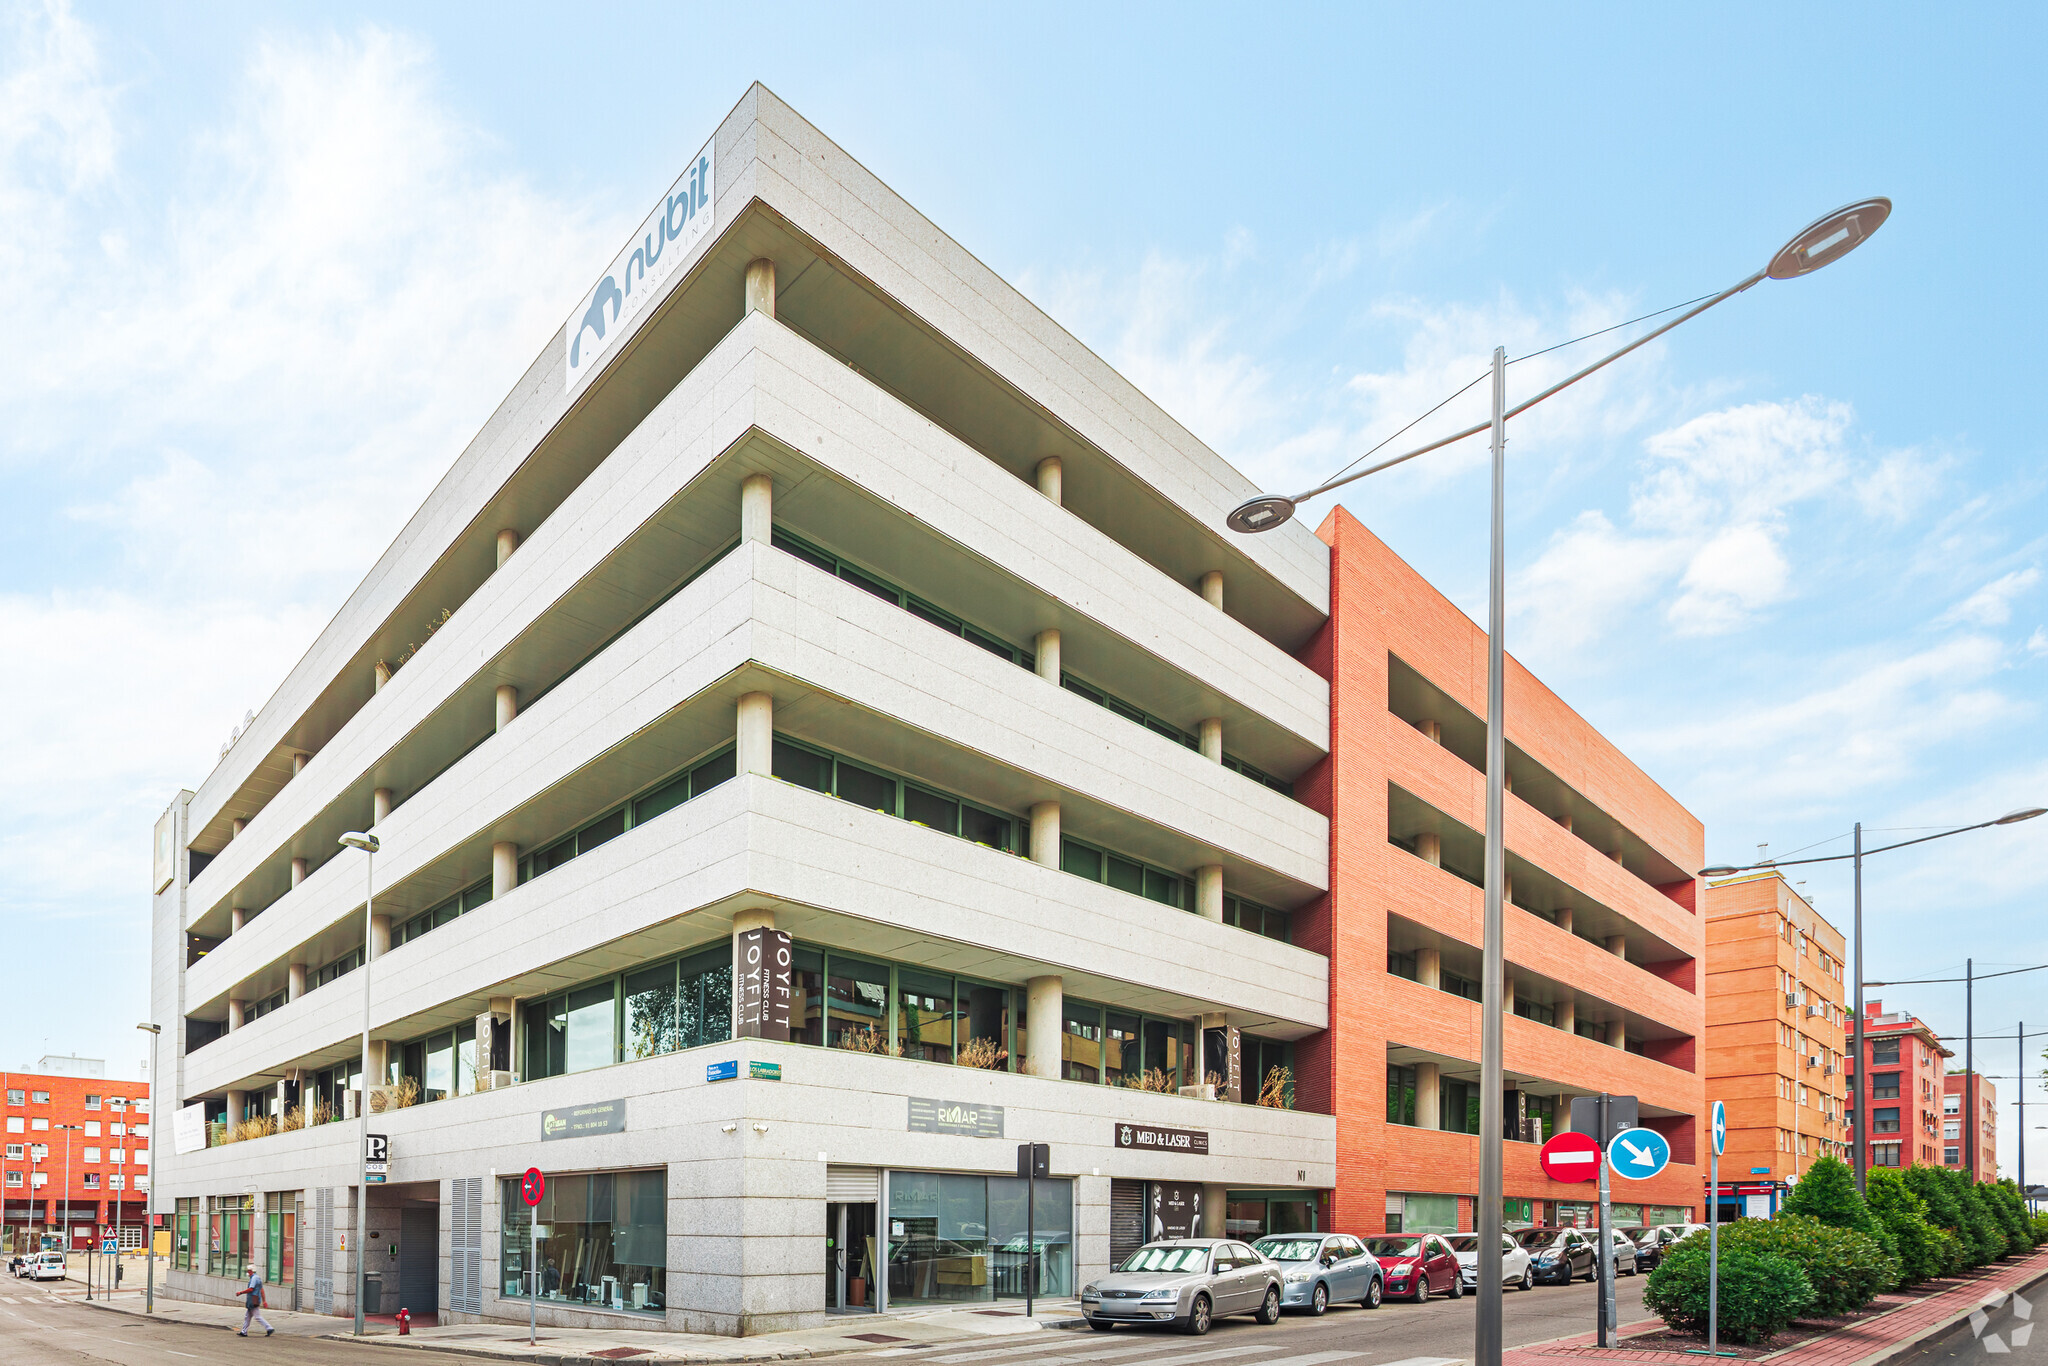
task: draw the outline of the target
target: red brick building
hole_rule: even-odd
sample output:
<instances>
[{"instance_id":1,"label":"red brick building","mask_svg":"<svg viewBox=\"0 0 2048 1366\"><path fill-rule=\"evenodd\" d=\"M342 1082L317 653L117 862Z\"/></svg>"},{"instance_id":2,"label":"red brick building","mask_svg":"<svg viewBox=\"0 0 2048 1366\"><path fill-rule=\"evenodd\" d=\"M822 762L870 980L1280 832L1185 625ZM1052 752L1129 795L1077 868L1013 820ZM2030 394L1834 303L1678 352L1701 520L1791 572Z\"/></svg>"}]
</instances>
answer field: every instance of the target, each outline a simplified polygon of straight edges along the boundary
<instances>
[{"instance_id":1,"label":"red brick building","mask_svg":"<svg viewBox=\"0 0 2048 1366\"><path fill-rule=\"evenodd\" d=\"M1478 1152L1486 638L1482 630L1340 507L1318 531L1332 549L1332 616L1306 656L1332 683L1332 755L1296 789L1332 817L1332 892L1297 919L1297 942L1330 955L1331 1029L1296 1046L1302 1104L1337 1116L1337 1180L1324 1226L1349 1231L1473 1228ZM1539 1141L1569 1126L1569 1098L1604 1091L1638 1096L1643 1123L1669 1137L1674 1161L1657 1179L1615 1183L1619 1220L1674 1220L1697 1211L1703 1190L1704 933L1695 878L1704 850L1702 824L1511 657L1506 682L1507 993L1504 1192L1510 1224L1589 1219L1594 1186L1550 1182L1537 1166Z\"/></svg>"},{"instance_id":2,"label":"red brick building","mask_svg":"<svg viewBox=\"0 0 2048 1366\"><path fill-rule=\"evenodd\" d=\"M1861 1106L1869 1118L1864 1138L1869 1166L1942 1165L1942 1099L1946 1092L1946 1059L1953 1056L1930 1026L1906 1012L1885 1013L1881 1001L1866 1001L1864 1059L1851 1059L1849 1096L1851 1109Z\"/></svg>"},{"instance_id":3,"label":"red brick building","mask_svg":"<svg viewBox=\"0 0 2048 1366\"><path fill-rule=\"evenodd\" d=\"M5 1240L14 1247L30 1246L39 1235L58 1232L68 1224L73 1235L68 1246L81 1250L120 1225L125 1246L141 1246L149 1170L150 1117L148 1083L38 1072L0 1071L0 1128L4 1128L4 1159L0 1159L0 1191L4 1191Z\"/></svg>"},{"instance_id":4,"label":"red brick building","mask_svg":"<svg viewBox=\"0 0 2048 1366\"><path fill-rule=\"evenodd\" d=\"M1997 1125L1997 1095L1995 1085L1980 1075L1961 1071L1946 1074L1943 1087L1943 1166L1963 1169L1972 1155L1968 1149L1966 1124L1973 1113L1976 1127L1975 1179L1982 1181L1996 1180L1998 1175L1996 1147Z\"/></svg>"}]
</instances>

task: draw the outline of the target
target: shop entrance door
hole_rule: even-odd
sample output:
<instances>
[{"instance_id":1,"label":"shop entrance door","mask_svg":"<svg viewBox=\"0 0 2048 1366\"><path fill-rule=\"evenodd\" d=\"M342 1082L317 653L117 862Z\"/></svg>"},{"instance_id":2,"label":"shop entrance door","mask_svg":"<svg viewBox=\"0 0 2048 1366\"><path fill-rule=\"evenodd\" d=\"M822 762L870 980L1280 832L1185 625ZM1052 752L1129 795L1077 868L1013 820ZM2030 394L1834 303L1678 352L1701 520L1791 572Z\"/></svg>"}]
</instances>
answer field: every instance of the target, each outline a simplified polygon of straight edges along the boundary
<instances>
[{"instance_id":1,"label":"shop entrance door","mask_svg":"<svg viewBox=\"0 0 2048 1366\"><path fill-rule=\"evenodd\" d=\"M876 1202L828 1202L826 1209L826 1308L832 1312L868 1313L876 1309L875 1270L879 1249L876 1240L877 1223Z\"/></svg>"}]
</instances>

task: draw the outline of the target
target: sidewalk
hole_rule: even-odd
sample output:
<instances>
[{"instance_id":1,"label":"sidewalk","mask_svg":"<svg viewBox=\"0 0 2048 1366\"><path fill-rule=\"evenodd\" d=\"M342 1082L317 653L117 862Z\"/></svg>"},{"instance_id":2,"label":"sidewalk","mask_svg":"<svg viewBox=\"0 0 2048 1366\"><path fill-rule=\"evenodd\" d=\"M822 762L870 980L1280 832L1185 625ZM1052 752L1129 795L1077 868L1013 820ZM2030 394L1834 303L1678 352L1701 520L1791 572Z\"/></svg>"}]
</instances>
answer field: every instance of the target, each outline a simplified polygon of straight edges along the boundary
<instances>
[{"instance_id":1,"label":"sidewalk","mask_svg":"<svg viewBox=\"0 0 2048 1366\"><path fill-rule=\"evenodd\" d=\"M1836 1330L1755 1359L1776 1366L1875 1366L1901 1355L1955 1324L1980 1306L2048 1275L2048 1247L2026 1256L1968 1273L1935 1293L1913 1298L1892 1308ZM1574 1358L1668 1366L1702 1366L1709 1358L1681 1351L1629 1347L1628 1338L1663 1329L1661 1320L1651 1319L1621 1326L1618 1345L1604 1349L1594 1345L1595 1335L1588 1333L1512 1350L1503 1354L1503 1366L1558 1366L1559 1360Z\"/></svg>"},{"instance_id":2,"label":"sidewalk","mask_svg":"<svg viewBox=\"0 0 2048 1366\"><path fill-rule=\"evenodd\" d=\"M727 1363L794 1360L848 1353L908 1349L940 1343L1001 1337L1062 1327L1081 1321L1076 1301L1041 1302L1034 1317L1025 1317L1021 1307L936 1310L887 1315L851 1315L821 1327L740 1338L633 1328L579 1329L540 1328L537 1344L528 1346L525 1327L499 1323L419 1327L401 1339L389 1316L373 1316L366 1328L373 1343L398 1349L421 1348L548 1366L630 1360L637 1366L679 1366L683 1363ZM240 1307L173 1300L158 1297L154 1319L239 1330L243 1312ZM349 1339L348 1319L269 1309L264 1314L282 1337ZM113 1302L94 1300L88 1307L142 1316L142 1296L125 1291Z\"/></svg>"}]
</instances>

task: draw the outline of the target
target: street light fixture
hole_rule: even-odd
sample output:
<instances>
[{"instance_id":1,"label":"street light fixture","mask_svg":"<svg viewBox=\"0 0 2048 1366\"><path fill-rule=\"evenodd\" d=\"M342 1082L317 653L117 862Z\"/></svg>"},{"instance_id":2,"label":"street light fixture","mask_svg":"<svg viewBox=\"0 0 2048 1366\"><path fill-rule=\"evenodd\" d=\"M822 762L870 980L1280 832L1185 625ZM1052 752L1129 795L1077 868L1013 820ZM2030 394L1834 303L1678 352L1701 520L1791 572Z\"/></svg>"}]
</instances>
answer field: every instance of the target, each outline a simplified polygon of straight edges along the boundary
<instances>
[{"instance_id":1,"label":"street light fixture","mask_svg":"<svg viewBox=\"0 0 2048 1366\"><path fill-rule=\"evenodd\" d=\"M1865 857L1990 827L2010 825L2048 814L2048 808L2033 806L2016 809L1993 819L1867 850L1863 846L1863 827L1859 821L1853 828L1854 847L1851 853L1790 860L1764 860L1746 866L1716 865L1700 870L1701 878L1720 878L1751 871L1772 870L1850 859L1854 862L1853 954L1854 998L1852 1029L1856 1105L1851 1107L1852 1121L1853 1168L1858 1191L1865 1190L1868 1155L1865 1142L1866 1080L1869 1069L1864 1054L1864 987L1883 983L1865 983L1863 972L1862 864ZM1970 1142L1973 1174L1975 1144Z\"/></svg>"},{"instance_id":2,"label":"street light fixture","mask_svg":"<svg viewBox=\"0 0 2048 1366\"><path fill-rule=\"evenodd\" d=\"M153 1204L154 1186L152 1165L152 1174L145 1196L146 1283L145 1314L153 1314L154 1278L154 1213ZM163 1027L153 1023L140 1023L135 1028L150 1035L149 1077L148 1082L151 1124L150 1138L153 1140L157 1132L154 1123L159 1094L157 1083L157 1046Z\"/></svg>"},{"instance_id":3,"label":"street light fixture","mask_svg":"<svg viewBox=\"0 0 2048 1366\"><path fill-rule=\"evenodd\" d=\"M367 1228L367 1173L371 1079L371 1019L370 968L373 946L373 860L381 845L376 834L351 831L339 836L339 844L365 852L366 885L361 1038L361 1091L358 1105L359 1117L358 1172L355 1249L353 1254L354 1306L354 1334L361 1337L365 1331L364 1295Z\"/></svg>"},{"instance_id":4,"label":"street light fixture","mask_svg":"<svg viewBox=\"0 0 2048 1366\"><path fill-rule=\"evenodd\" d=\"M1476 1268L1479 1304L1475 1322L1475 1366L1499 1366L1502 1349L1501 1307L1503 1041L1504 741L1504 526L1506 422L1692 318L1767 279L1790 279L1811 273L1853 251L1884 222L1892 210L1889 198L1872 198L1852 203L1810 224L1775 253L1765 267L1513 407L1506 406L1505 349L1495 348L1492 362L1492 414L1488 421L1336 478L1297 496L1264 495L1247 501L1227 515L1228 528L1243 535L1271 531L1291 519L1301 502L1484 431L1491 432L1491 482L1486 821L1482 1001L1482 1060ZM1599 1342L1606 1344L1608 1327L1602 1307Z\"/></svg>"}]
</instances>

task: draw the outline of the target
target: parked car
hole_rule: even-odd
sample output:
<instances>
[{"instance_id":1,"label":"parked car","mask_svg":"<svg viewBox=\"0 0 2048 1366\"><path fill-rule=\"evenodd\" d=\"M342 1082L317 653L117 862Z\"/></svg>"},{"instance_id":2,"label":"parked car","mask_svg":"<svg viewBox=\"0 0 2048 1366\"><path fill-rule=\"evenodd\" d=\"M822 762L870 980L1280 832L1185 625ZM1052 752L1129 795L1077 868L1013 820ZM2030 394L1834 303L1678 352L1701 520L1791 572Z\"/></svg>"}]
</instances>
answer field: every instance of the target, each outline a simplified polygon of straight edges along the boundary
<instances>
[{"instance_id":1,"label":"parked car","mask_svg":"<svg viewBox=\"0 0 2048 1366\"><path fill-rule=\"evenodd\" d=\"M1534 1277L1530 1253L1510 1236L1503 1234L1501 1273L1503 1286L1526 1290L1534 1287ZM1479 1235L1475 1233L1449 1235L1448 1241L1459 1263L1461 1287L1466 1291L1476 1293L1478 1286L1478 1271Z\"/></svg>"},{"instance_id":2,"label":"parked car","mask_svg":"<svg viewBox=\"0 0 2048 1366\"><path fill-rule=\"evenodd\" d=\"M1634 1242L1637 1249L1637 1264L1641 1270L1654 1269L1663 1259L1670 1247L1685 1236L1684 1225L1658 1225L1622 1229Z\"/></svg>"},{"instance_id":3,"label":"parked car","mask_svg":"<svg viewBox=\"0 0 2048 1366\"><path fill-rule=\"evenodd\" d=\"M54 1280L63 1280L68 1278L68 1270L65 1255L62 1251L45 1251L35 1255L28 1277L35 1281Z\"/></svg>"},{"instance_id":4,"label":"parked car","mask_svg":"<svg viewBox=\"0 0 2048 1366\"><path fill-rule=\"evenodd\" d=\"M1301 1308L1315 1315L1323 1314L1331 1301L1354 1301L1369 1309L1379 1307L1384 1293L1384 1276L1379 1263L1359 1239L1341 1234L1303 1234L1267 1236L1253 1245L1257 1251L1280 1266L1283 1274L1282 1309Z\"/></svg>"},{"instance_id":5,"label":"parked car","mask_svg":"<svg viewBox=\"0 0 2048 1366\"><path fill-rule=\"evenodd\" d=\"M1442 1235L1433 1234L1378 1235L1365 1240L1368 1251L1376 1258L1382 1268L1387 1295L1407 1295L1418 1303L1426 1300L1438 1290L1454 1299L1462 1296L1463 1288L1457 1258Z\"/></svg>"},{"instance_id":6,"label":"parked car","mask_svg":"<svg viewBox=\"0 0 2048 1366\"><path fill-rule=\"evenodd\" d=\"M1616 1275L1636 1275L1643 1269L1637 1244L1621 1229L1610 1227L1610 1234L1613 1245L1613 1262ZM1590 1236L1597 1239L1597 1229L1587 1231Z\"/></svg>"},{"instance_id":7,"label":"parked car","mask_svg":"<svg viewBox=\"0 0 2048 1366\"><path fill-rule=\"evenodd\" d=\"M1208 1331L1215 1318L1238 1313L1253 1313L1264 1325L1278 1322L1283 1290L1282 1268L1244 1243L1231 1240L1170 1240L1147 1244L1132 1254L1111 1274L1083 1287L1080 1303L1092 1330L1109 1331L1119 1323L1177 1323L1184 1332L1200 1336Z\"/></svg>"},{"instance_id":8,"label":"parked car","mask_svg":"<svg viewBox=\"0 0 2048 1366\"><path fill-rule=\"evenodd\" d=\"M1596 1232L1572 1228L1533 1227L1520 1230L1512 1236L1531 1257L1531 1268L1534 1280L1545 1283L1567 1284L1581 1276L1593 1277L1596 1273Z\"/></svg>"}]
</instances>

